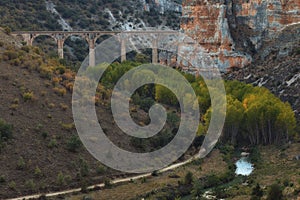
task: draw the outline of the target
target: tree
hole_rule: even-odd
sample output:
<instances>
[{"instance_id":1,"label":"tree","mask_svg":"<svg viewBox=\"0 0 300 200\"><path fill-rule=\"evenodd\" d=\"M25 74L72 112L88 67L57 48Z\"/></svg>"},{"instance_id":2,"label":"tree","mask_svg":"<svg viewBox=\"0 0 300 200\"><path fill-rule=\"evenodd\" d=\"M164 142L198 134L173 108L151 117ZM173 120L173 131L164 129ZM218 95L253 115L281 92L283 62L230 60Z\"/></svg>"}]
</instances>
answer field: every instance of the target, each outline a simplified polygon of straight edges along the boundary
<instances>
[{"instance_id":1,"label":"tree","mask_svg":"<svg viewBox=\"0 0 300 200\"><path fill-rule=\"evenodd\" d=\"M195 182L194 180L193 187L191 193L194 198L196 198L202 195L204 187L203 186L202 182L200 180L196 180Z\"/></svg>"},{"instance_id":2,"label":"tree","mask_svg":"<svg viewBox=\"0 0 300 200\"><path fill-rule=\"evenodd\" d=\"M0 119L0 144L1 142L1 141L6 140L12 138L12 132L13 126L9 124L7 124L4 120Z\"/></svg>"},{"instance_id":3,"label":"tree","mask_svg":"<svg viewBox=\"0 0 300 200\"><path fill-rule=\"evenodd\" d=\"M235 144L237 135L239 131L240 126L243 119L245 110L241 102L237 99L230 95L228 95L227 98L227 108L225 125L224 130L223 139L225 139L231 141L232 144Z\"/></svg>"},{"instance_id":4,"label":"tree","mask_svg":"<svg viewBox=\"0 0 300 200\"><path fill-rule=\"evenodd\" d=\"M184 180L184 184L188 185L192 184L193 180L193 173L189 171L189 172L186 173Z\"/></svg>"},{"instance_id":5,"label":"tree","mask_svg":"<svg viewBox=\"0 0 300 200\"><path fill-rule=\"evenodd\" d=\"M270 186L267 197L267 200L281 200L283 199L282 188L281 189L280 185L276 184L274 184Z\"/></svg>"},{"instance_id":6,"label":"tree","mask_svg":"<svg viewBox=\"0 0 300 200\"><path fill-rule=\"evenodd\" d=\"M260 200L263 195L263 192L259 184L257 183L256 187L253 188L251 196L251 200Z\"/></svg>"},{"instance_id":7,"label":"tree","mask_svg":"<svg viewBox=\"0 0 300 200\"><path fill-rule=\"evenodd\" d=\"M175 95L172 91L165 87L161 85L156 85L155 88L155 99L159 102L170 105L177 105L178 103L178 101Z\"/></svg>"}]
</instances>

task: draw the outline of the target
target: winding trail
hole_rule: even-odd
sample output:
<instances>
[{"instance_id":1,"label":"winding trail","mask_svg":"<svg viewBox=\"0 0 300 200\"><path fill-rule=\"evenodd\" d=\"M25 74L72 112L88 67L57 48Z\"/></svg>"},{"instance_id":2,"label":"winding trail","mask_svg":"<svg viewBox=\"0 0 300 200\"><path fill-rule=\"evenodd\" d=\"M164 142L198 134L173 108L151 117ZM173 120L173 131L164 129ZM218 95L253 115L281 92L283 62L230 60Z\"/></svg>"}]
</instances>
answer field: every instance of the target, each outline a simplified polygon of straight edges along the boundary
<instances>
[{"instance_id":1,"label":"winding trail","mask_svg":"<svg viewBox=\"0 0 300 200\"><path fill-rule=\"evenodd\" d=\"M33 195L17 197L18 198L6 199L9 200L22 200L37 199L41 197L41 196L50 197L55 197L61 195L65 195L74 193L79 192L83 189L79 188L75 188L77 189L64 190L64 191L49 193L48 194L42 193ZM143 174L126 178L116 179L111 182L114 186L114 184L130 182L130 181L139 179L144 178L150 177L153 175L150 173L147 173ZM162 169L156 172L160 173L163 173L180 167L189 163L190 163L197 158L199 158L199 156L198 154L183 162L171 165L171 166ZM92 190L98 188L102 188L105 186L104 183L99 183L101 184L98 184L87 187L87 190Z\"/></svg>"}]
</instances>

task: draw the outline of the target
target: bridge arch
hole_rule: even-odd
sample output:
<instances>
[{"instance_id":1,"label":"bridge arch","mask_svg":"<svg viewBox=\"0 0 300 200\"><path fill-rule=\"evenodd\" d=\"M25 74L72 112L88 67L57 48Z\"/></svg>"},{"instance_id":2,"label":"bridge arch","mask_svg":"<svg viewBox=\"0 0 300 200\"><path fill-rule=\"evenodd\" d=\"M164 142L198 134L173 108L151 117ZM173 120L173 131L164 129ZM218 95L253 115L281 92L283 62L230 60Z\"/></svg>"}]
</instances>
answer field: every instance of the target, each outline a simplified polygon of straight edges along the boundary
<instances>
[{"instance_id":1,"label":"bridge arch","mask_svg":"<svg viewBox=\"0 0 300 200\"><path fill-rule=\"evenodd\" d=\"M74 56L78 58L79 61L83 61L85 57L89 54L89 43L85 36L81 35L83 34L79 34L73 33L75 34L69 34L64 37L64 41L63 46L65 51L64 54L64 58L71 61L73 60ZM71 48L66 48L66 46L70 47ZM81 48L78 48L79 47Z\"/></svg>"},{"instance_id":2,"label":"bridge arch","mask_svg":"<svg viewBox=\"0 0 300 200\"><path fill-rule=\"evenodd\" d=\"M47 35L41 34L43 35L34 35L36 36L32 37L32 41L31 41L33 46L37 46L42 49L42 51L46 53L51 55L51 57L57 57L57 53L58 49L57 44L57 38L56 40L53 36L49 35L45 34Z\"/></svg>"},{"instance_id":3,"label":"bridge arch","mask_svg":"<svg viewBox=\"0 0 300 200\"><path fill-rule=\"evenodd\" d=\"M32 39L32 43L33 43L35 39L41 36L44 37L42 36L47 37L53 38L52 39L56 42L57 42L57 38L52 34L32 34L31 41Z\"/></svg>"}]
</instances>

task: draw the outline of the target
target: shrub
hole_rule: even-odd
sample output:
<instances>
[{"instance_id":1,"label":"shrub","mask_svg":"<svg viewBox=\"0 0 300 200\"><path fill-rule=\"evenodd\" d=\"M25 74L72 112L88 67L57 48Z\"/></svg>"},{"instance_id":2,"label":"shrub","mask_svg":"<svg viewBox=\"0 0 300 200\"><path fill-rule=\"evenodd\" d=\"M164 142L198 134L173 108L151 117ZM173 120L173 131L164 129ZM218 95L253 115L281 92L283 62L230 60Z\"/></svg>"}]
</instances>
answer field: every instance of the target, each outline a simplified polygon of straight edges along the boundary
<instances>
[{"instance_id":1,"label":"shrub","mask_svg":"<svg viewBox=\"0 0 300 200\"><path fill-rule=\"evenodd\" d=\"M13 181L11 181L8 185L9 189L14 190L16 190L16 183Z\"/></svg>"},{"instance_id":2,"label":"shrub","mask_svg":"<svg viewBox=\"0 0 300 200\"><path fill-rule=\"evenodd\" d=\"M56 94L60 96L64 96L66 93L66 89L64 88L59 88L55 87L54 89L53 87L53 90Z\"/></svg>"},{"instance_id":3,"label":"shrub","mask_svg":"<svg viewBox=\"0 0 300 200\"><path fill-rule=\"evenodd\" d=\"M26 92L23 94L23 98L25 102L32 100L34 96L34 93L32 92Z\"/></svg>"},{"instance_id":4,"label":"shrub","mask_svg":"<svg viewBox=\"0 0 300 200\"><path fill-rule=\"evenodd\" d=\"M61 123L62 128L65 130L71 131L75 126L74 123L67 124L63 123Z\"/></svg>"},{"instance_id":5,"label":"shrub","mask_svg":"<svg viewBox=\"0 0 300 200\"><path fill-rule=\"evenodd\" d=\"M17 98L15 98L12 103L17 104L19 104L19 99Z\"/></svg>"},{"instance_id":6,"label":"shrub","mask_svg":"<svg viewBox=\"0 0 300 200\"><path fill-rule=\"evenodd\" d=\"M67 145L67 149L72 152L77 152L78 150L82 145L81 141L78 136L73 136L68 140Z\"/></svg>"},{"instance_id":7,"label":"shrub","mask_svg":"<svg viewBox=\"0 0 300 200\"><path fill-rule=\"evenodd\" d=\"M281 189L280 185L276 184L272 184L274 185L271 185L268 191L267 200L281 200L283 199L282 188Z\"/></svg>"},{"instance_id":8,"label":"shrub","mask_svg":"<svg viewBox=\"0 0 300 200\"><path fill-rule=\"evenodd\" d=\"M61 103L60 106L60 108L64 111L65 111L69 108L68 107L66 104Z\"/></svg>"},{"instance_id":9,"label":"shrub","mask_svg":"<svg viewBox=\"0 0 300 200\"><path fill-rule=\"evenodd\" d=\"M80 175L84 177L88 175L89 173L89 167L87 161L82 158L80 158Z\"/></svg>"},{"instance_id":10,"label":"shrub","mask_svg":"<svg viewBox=\"0 0 300 200\"><path fill-rule=\"evenodd\" d=\"M106 167L102 166L104 165L99 165L96 169L97 174L101 175L105 173L107 171Z\"/></svg>"},{"instance_id":11,"label":"shrub","mask_svg":"<svg viewBox=\"0 0 300 200\"><path fill-rule=\"evenodd\" d=\"M48 106L49 109L53 109L55 106L55 104L53 103L49 103Z\"/></svg>"},{"instance_id":12,"label":"shrub","mask_svg":"<svg viewBox=\"0 0 300 200\"><path fill-rule=\"evenodd\" d=\"M22 46L21 49L22 50L28 53L30 51L30 47L28 46Z\"/></svg>"},{"instance_id":13,"label":"shrub","mask_svg":"<svg viewBox=\"0 0 300 200\"><path fill-rule=\"evenodd\" d=\"M18 53L16 51L12 50L6 50L3 54L3 58L6 58L3 60L13 60L18 58Z\"/></svg>"},{"instance_id":14,"label":"shrub","mask_svg":"<svg viewBox=\"0 0 300 200\"><path fill-rule=\"evenodd\" d=\"M29 181L28 179L25 183L25 187L30 190L35 190L36 185L35 184L33 180L31 178Z\"/></svg>"},{"instance_id":15,"label":"shrub","mask_svg":"<svg viewBox=\"0 0 300 200\"><path fill-rule=\"evenodd\" d=\"M193 173L189 171L189 172L186 173L184 180L184 184L188 185L192 184L193 180Z\"/></svg>"},{"instance_id":16,"label":"shrub","mask_svg":"<svg viewBox=\"0 0 300 200\"><path fill-rule=\"evenodd\" d=\"M48 133L46 132L42 132L42 136L45 140L48 136Z\"/></svg>"},{"instance_id":17,"label":"shrub","mask_svg":"<svg viewBox=\"0 0 300 200\"><path fill-rule=\"evenodd\" d=\"M12 134L13 126L9 124L7 124L4 120L0 119L0 142L4 140L4 141L12 138Z\"/></svg>"},{"instance_id":18,"label":"shrub","mask_svg":"<svg viewBox=\"0 0 300 200\"><path fill-rule=\"evenodd\" d=\"M151 175L154 176L158 176L158 171L156 170L152 172Z\"/></svg>"},{"instance_id":19,"label":"shrub","mask_svg":"<svg viewBox=\"0 0 300 200\"><path fill-rule=\"evenodd\" d=\"M73 91L74 83L67 83L65 86L68 90L72 92Z\"/></svg>"},{"instance_id":20,"label":"shrub","mask_svg":"<svg viewBox=\"0 0 300 200\"><path fill-rule=\"evenodd\" d=\"M48 148L52 148L51 149L58 146L57 141L56 139L51 139L51 140L48 144Z\"/></svg>"},{"instance_id":21,"label":"shrub","mask_svg":"<svg viewBox=\"0 0 300 200\"><path fill-rule=\"evenodd\" d=\"M112 184L110 179L106 178L105 178L104 182L104 186L107 188L111 188Z\"/></svg>"},{"instance_id":22,"label":"shrub","mask_svg":"<svg viewBox=\"0 0 300 200\"><path fill-rule=\"evenodd\" d=\"M251 196L251 200L257 200L261 199L262 195L263 197L263 192L259 184L257 184L256 187L253 188Z\"/></svg>"},{"instance_id":23,"label":"shrub","mask_svg":"<svg viewBox=\"0 0 300 200\"><path fill-rule=\"evenodd\" d=\"M17 165L16 169L17 167L17 170L24 170L26 168L26 164L23 157L20 157L18 161Z\"/></svg>"},{"instance_id":24,"label":"shrub","mask_svg":"<svg viewBox=\"0 0 300 200\"><path fill-rule=\"evenodd\" d=\"M36 177L40 177L42 174L42 172L39 167L36 167L34 173L34 174Z\"/></svg>"},{"instance_id":25,"label":"shrub","mask_svg":"<svg viewBox=\"0 0 300 200\"><path fill-rule=\"evenodd\" d=\"M53 77L52 79L52 83L54 86L58 85L61 80L61 78L57 77Z\"/></svg>"},{"instance_id":26,"label":"shrub","mask_svg":"<svg viewBox=\"0 0 300 200\"><path fill-rule=\"evenodd\" d=\"M58 172L60 173L57 175L57 181L56 179L57 184L61 186L64 185L65 185L66 181L65 183L65 177L63 173L62 172Z\"/></svg>"},{"instance_id":27,"label":"shrub","mask_svg":"<svg viewBox=\"0 0 300 200\"><path fill-rule=\"evenodd\" d=\"M9 35L11 32L11 28L6 26L5 28L4 26L4 32Z\"/></svg>"},{"instance_id":28,"label":"shrub","mask_svg":"<svg viewBox=\"0 0 300 200\"><path fill-rule=\"evenodd\" d=\"M1 175L0 178L0 184L5 182L6 180L4 175Z\"/></svg>"}]
</instances>

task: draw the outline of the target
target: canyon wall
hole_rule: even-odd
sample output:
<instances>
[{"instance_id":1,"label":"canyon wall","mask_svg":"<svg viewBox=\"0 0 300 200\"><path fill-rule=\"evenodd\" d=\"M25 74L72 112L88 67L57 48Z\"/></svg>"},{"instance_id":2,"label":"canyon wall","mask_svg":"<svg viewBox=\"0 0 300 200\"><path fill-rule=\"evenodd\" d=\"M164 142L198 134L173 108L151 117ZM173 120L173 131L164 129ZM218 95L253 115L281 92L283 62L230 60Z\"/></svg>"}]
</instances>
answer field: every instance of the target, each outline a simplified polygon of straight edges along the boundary
<instances>
[{"instance_id":1,"label":"canyon wall","mask_svg":"<svg viewBox=\"0 0 300 200\"><path fill-rule=\"evenodd\" d=\"M275 35L288 25L300 22L300 0L210 0L185 0L183 3L183 13L181 25L181 29L188 35L200 43L211 56L220 69L224 71L236 67L242 67L252 62L252 57L261 47L264 41L272 39Z\"/></svg>"}]
</instances>

